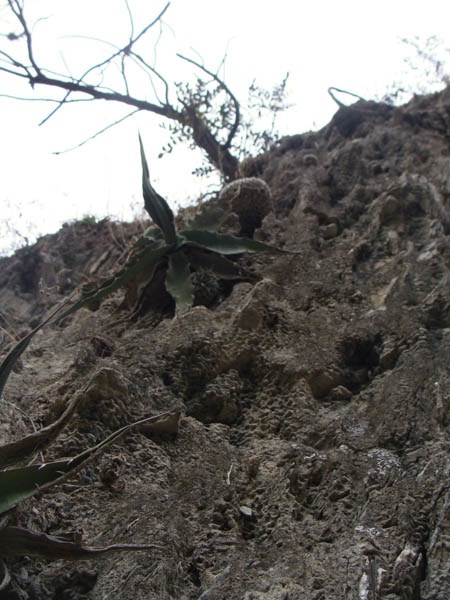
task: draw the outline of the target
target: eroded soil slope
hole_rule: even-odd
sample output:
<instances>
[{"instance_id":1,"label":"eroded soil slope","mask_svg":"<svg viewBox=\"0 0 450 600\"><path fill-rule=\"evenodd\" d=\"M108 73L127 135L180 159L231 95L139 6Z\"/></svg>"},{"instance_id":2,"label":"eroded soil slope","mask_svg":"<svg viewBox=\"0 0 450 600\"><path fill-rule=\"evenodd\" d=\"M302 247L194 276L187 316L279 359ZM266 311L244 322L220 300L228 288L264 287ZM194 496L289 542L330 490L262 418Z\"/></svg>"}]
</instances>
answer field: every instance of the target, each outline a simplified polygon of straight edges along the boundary
<instances>
[{"instance_id":1,"label":"eroded soil slope","mask_svg":"<svg viewBox=\"0 0 450 600\"><path fill-rule=\"evenodd\" d=\"M158 319L151 311L137 321L119 323L125 314L117 311L123 296L118 293L95 312L82 310L58 327L44 328L24 355L22 369L12 375L1 403L0 444L52 422L73 395L81 390L84 397L75 416L45 453L47 458L75 454L125 423L177 407L183 413L176 437L137 433L126 436L66 483L18 506L11 520L51 534L80 530L91 547L115 542L156 544L154 551L109 555L96 561L51 563L25 557L8 563L18 598L263 600L450 599L450 239L450 88L439 94L415 99L401 109L363 102L339 111L323 131L284 138L273 151L243 164L243 175L263 178L271 187L275 206L255 236L297 254L241 258L260 278L260 282L236 284L229 295L209 308L199 305L180 317ZM139 227L81 223L67 228L0 262L1 327L16 334L26 332L50 306L88 278L96 279L122 261L122 254Z\"/></svg>"}]
</instances>

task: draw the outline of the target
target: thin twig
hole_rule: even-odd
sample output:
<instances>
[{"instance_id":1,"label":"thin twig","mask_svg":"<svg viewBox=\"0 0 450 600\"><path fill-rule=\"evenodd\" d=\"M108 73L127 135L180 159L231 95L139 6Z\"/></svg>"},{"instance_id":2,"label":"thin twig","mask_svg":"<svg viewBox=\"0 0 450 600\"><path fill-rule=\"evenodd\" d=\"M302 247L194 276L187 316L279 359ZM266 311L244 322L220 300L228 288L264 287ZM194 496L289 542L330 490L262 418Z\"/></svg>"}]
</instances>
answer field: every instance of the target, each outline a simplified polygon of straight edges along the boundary
<instances>
[{"instance_id":1,"label":"thin twig","mask_svg":"<svg viewBox=\"0 0 450 600\"><path fill-rule=\"evenodd\" d=\"M124 53L121 58L121 72L124 83L126 95L130 95L130 92L126 75L125 70L125 60L126 56Z\"/></svg>"},{"instance_id":2,"label":"thin twig","mask_svg":"<svg viewBox=\"0 0 450 600\"><path fill-rule=\"evenodd\" d=\"M58 155L66 153L79 148L87 143L91 141L111 128L115 126L124 121L138 112L142 109L137 108L126 115L98 131L94 134L84 140L80 143L72 147L65 150L52 152L53 154Z\"/></svg>"},{"instance_id":3,"label":"thin twig","mask_svg":"<svg viewBox=\"0 0 450 600\"><path fill-rule=\"evenodd\" d=\"M156 65L157 57L157 49L162 36L163 29L162 28L162 23L160 20L159 25L159 33L156 41L153 48L153 64ZM165 101L167 105L170 104L169 97L169 91L168 86L164 79L163 80L166 85L166 88ZM156 67L153 67L154 72L157 74Z\"/></svg>"},{"instance_id":4,"label":"thin twig","mask_svg":"<svg viewBox=\"0 0 450 600\"><path fill-rule=\"evenodd\" d=\"M23 97L6 94L0 94L0 97L23 101L32 102L51 102L58 103L59 100L52 98L45 98ZM93 101L93 98L79 98L75 99L69 99L67 102L68 104L84 102L89 102Z\"/></svg>"},{"instance_id":5,"label":"thin twig","mask_svg":"<svg viewBox=\"0 0 450 600\"><path fill-rule=\"evenodd\" d=\"M138 54L133 51L132 55L136 60L134 61L140 63L154 75L163 83L165 90L165 105L169 107L169 86L166 80L155 68L150 65ZM159 97L156 89L153 83L151 76L149 74L149 80L156 98L161 105L163 105ZM141 70L145 72L145 68Z\"/></svg>"},{"instance_id":6,"label":"thin twig","mask_svg":"<svg viewBox=\"0 0 450 600\"><path fill-rule=\"evenodd\" d=\"M144 60L140 54L136 53L133 48L126 56L135 63L135 65L143 71L149 78L155 96L160 104L169 105L169 85L165 78L153 67ZM65 36L65 38L70 38L88 40L107 45L119 50L121 49L117 45L105 40L91 36L73 35ZM155 75L162 83L165 89L165 102L163 103L159 98L158 93L153 83L151 75ZM63 78L63 75L56 73L53 74ZM150 70L150 74L146 72ZM113 92L116 90L109 90Z\"/></svg>"},{"instance_id":7,"label":"thin twig","mask_svg":"<svg viewBox=\"0 0 450 600\"><path fill-rule=\"evenodd\" d=\"M24 16L23 9L18 0L8 0L8 4L12 11L19 21L21 23L26 39L28 55L31 63L37 74L39 74L40 70L34 58L33 50L32 45L32 39L31 32L29 31L27 23Z\"/></svg>"},{"instance_id":8,"label":"thin twig","mask_svg":"<svg viewBox=\"0 0 450 600\"><path fill-rule=\"evenodd\" d=\"M8 60L3 62L7 64L22 70L26 73L25 74L9 69L6 67L0 67L0 70L20 77L29 79L32 75L28 67L22 63L16 60L6 52L0 49L0 56L5 56Z\"/></svg>"},{"instance_id":9,"label":"thin twig","mask_svg":"<svg viewBox=\"0 0 450 600\"><path fill-rule=\"evenodd\" d=\"M232 140L238 129L240 121L240 107L239 103L234 95L222 79L219 78L218 75L209 70L205 67L196 61L181 54L177 53L177 56L183 60L192 64L207 74L215 80L229 96L234 104L235 110L235 119L233 125L230 130L227 140L223 146L223 149L226 150L230 148Z\"/></svg>"},{"instance_id":10,"label":"thin twig","mask_svg":"<svg viewBox=\"0 0 450 600\"><path fill-rule=\"evenodd\" d=\"M231 475L234 465L234 463L231 463L230 467L227 473L226 480L227 485L230 485L231 483Z\"/></svg>"},{"instance_id":11,"label":"thin twig","mask_svg":"<svg viewBox=\"0 0 450 600\"><path fill-rule=\"evenodd\" d=\"M329 87L328 90L329 95L331 96L333 100L337 103L339 107L344 108L349 106L346 105L336 98L333 92L337 92L349 95L355 97L359 100L361 101L365 101L366 100L362 97L354 93L341 89L334 87Z\"/></svg>"},{"instance_id":12,"label":"thin twig","mask_svg":"<svg viewBox=\"0 0 450 600\"><path fill-rule=\"evenodd\" d=\"M130 8L128 0L124 0L130 22L130 43L134 36L134 22L132 12Z\"/></svg>"},{"instance_id":13,"label":"thin twig","mask_svg":"<svg viewBox=\"0 0 450 600\"><path fill-rule=\"evenodd\" d=\"M51 118L64 104L69 95L74 91L79 91L77 88L90 73L97 69L99 69L104 66L111 63L114 59L122 54L127 54L135 43L152 27L160 20L170 5L169 1L154 20L143 28L139 34L128 42L124 47L120 48L114 53L104 60L88 68L81 77L76 80L71 80L75 88L66 88L67 92L64 98L61 100L60 105L55 108L40 124L41 125ZM91 87L90 85L85 87Z\"/></svg>"}]
</instances>

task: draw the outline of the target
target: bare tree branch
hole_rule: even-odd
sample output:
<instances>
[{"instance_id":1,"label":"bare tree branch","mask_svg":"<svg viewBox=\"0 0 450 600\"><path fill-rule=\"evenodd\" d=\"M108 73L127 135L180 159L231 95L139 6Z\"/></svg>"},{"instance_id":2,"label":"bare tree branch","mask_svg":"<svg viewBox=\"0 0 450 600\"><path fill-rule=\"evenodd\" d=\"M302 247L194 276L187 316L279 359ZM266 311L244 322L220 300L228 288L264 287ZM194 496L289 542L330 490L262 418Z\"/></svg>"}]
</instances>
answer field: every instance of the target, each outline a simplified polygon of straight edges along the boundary
<instances>
[{"instance_id":1,"label":"bare tree branch","mask_svg":"<svg viewBox=\"0 0 450 600\"><path fill-rule=\"evenodd\" d=\"M75 93L90 97L85 101L100 100L117 102L125 106L131 106L133 110L74 147L77 148L140 111L150 112L175 122L186 137L190 135L194 143L205 152L210 163L222 173L227 181L236 177L238 170L238 161L230 151L232 141L236 134L240 123L240 108L237 99L220 77L193 59L178 55L183 60L193 65L208 75L228 97L228 101L223 106L232 121L230 125L226 119L221 125L214 117L204 116L198 105L203 102L202 97L184 101L180 97L178 106L172 105L169 100L169 84L162 74L135 50L136 45L153 26L161 21L170 4L168 1L157 16L136 34L134 21L128 0L124 0L130 23L129 37L125 45L118 47L103 41L114 48L106 58L90 66L80 75L71 75L67 64L66 68L69 75L54 72L38 63L33 51L32 34L24 15L24 0L7 0L9 8L19 22L22 31L14 36L14 42L24 37L29 65L17 59L8 52L0 50L0 71L27 80L33 89L42 85L59 89L64 91L62 98L56 100L44 99L57 104L40 123L41 126L66 104L80 100L72 97ZM130 88L127 70L127 60L131 60L148 77L156 102L134 96ZM112 65L118 67L124 87L124 92L103 85L107 70ZM155 86L155 77L162 83L164 91L164 101L161 100ZM92 82L93 73L101 74L100 81ZM217 134L226 135L226 141L222 143ZM211 97L210 91L204 92L207 98Z\"/></svg>"},{"instance_id":2,"label":"bare tree branch","mask_svg":"<svg viewBox=\"0 0 450 600\"><path fill-rule=\"evenodd\" d=\"M137 54L134 49L125 56L131 60L147 75L154 94L160 104L164 104L163 103L160 99L153 81L152 74L160 80L164 87L165 93L165 98L164 102L166 104L170 104L169 97L169 85L166 79L153 67L144 60L141 55ZM113 47L117 50L119 50L118 46L108 41L102 39L89 36L73 35L67 37L93 41ZM59 73L58 75L62 77Z\"/></svg>"},{"instance_id":3,"label":"bare tree branch","mask_svg":"<svg viewBox=\"0 0 450 600\"><path fill-rule=\"evenodd\" d=\"M117 92L110 91L106 92L95 86L81 83L77 83L77 81L66 81L49 77L42 72L35 76L31 76L30 80L31 86L41 85L45 85L66 90L71 93L78 92L89 95L94 99L99 99L117 102L135 107L141 110L152 112L164 117L177 120L181 120L181 114L169 105L159 105L124 94Z\"/></svg>"},{"instance_id":4,"label":"bare tree branch","mask_svg":"<svg viewBox=\"0 0 450 600\"><path fill-rule=\"evenodd\" d=\"M16 67L25 71L25 75L11 70L4 67L0 67L0 70L22 77L29 78L31 75L31 73L27 67L22 63L18 61L4 51L0 49L0 56L4 56L7 60L1 62L6 62L6 64Z\"/></svg>"},{"instance_id":5,"label":"bare tree branch","mask_svg":"<svg viewBox=\"0 0 450 600\"><path fill-rule=\"evenodd\" d=\"M0 67L0 71L17 76L22 78L29 79L29 77L27 74L19 73L10 69L4 67Z\"/></svg>"},{"instance_id":6,"label":"bare tree branch","mask_svg":"<svg viewBox=\"0 0 450 600\"><path fill-rule=\"evenodd\" d=\"M124 47L120 48L106 59L103 61L89 68L81 77L78 81L79 83L83 81L88 74L92 72L92 71L112 62L116 58L121 55L128 55L136 42L152 27L161 20L162 17L167 10L170 5L169 1L156 18L152 22L145 26L137 36L129 41Z\"/></svg>"},{"instance_id":7,"label":"bare tree branch","mask_svg":"<svg viewBox=\"0 0 450 600\"><path fill-rule=\"evenodd\" d=\"M94 134L90 136L83 141L76 145L72 147L62 151L56 151L52 154L59 155L71 151L80 147L102 134L108 130L124 121L135 114L141 110L139 109L135 109L123 117L111 123L107 126L98 131Z\"/></svg>"},{"instance_id":8,"label":"bare tree branch","mask_svg":"<svg viewBox=\"0 0 450 600\"><path fill-rule=\"evenodd\" d=\"M82 83L87 76L95 70L99 69L111 63L116 58L120 56L124 57L129 54L134 44L157 23L159 22L170 5L168 1L156 18L152 20L149 24L145 26L135 38L131 38L126 45L119 49L101 62L89 67L77 81L76 79L76 83ZM40 124L41 126L49 119L64 105L67 98L73 90L68 90L61 102ZM128 87L125 77L125 88L128 96Z\"/></svg>"}]
</instances>

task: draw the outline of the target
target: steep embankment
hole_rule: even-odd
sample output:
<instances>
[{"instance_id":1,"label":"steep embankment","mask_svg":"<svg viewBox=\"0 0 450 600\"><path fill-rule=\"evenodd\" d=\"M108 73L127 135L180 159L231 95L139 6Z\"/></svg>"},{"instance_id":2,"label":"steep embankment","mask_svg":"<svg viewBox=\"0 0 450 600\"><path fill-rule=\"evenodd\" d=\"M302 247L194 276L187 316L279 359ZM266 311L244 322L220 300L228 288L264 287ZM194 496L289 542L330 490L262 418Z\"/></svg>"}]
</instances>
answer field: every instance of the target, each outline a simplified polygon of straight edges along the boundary
<instances>
[{"instance_id":1,"label":"steep embankment","mask_svg":"<svg viewBox=\"0 0 450 600\"><path fill-rule=\"evenodd\" d=\"M175 439L133 433L115 445L74 479L17 508L14 519L51 534L80 528L91 546L114 542L159 544L155 551L109 556L93 563L45 563L25 558L9 564L16 583L29 598L260 600L309 600L389 598L430 600L450 597L450 485L450 277L450 91L416 99L401 109L363 102L339 111L323 131L284 138L273 151L243 164L244 175L261 177L271 186L275 207L256 236L299 254L244 258L262 278L257 284L237 283L229 296L212 309L198 306L179 318L158 320L150 313L136 322L117 325L120 294L105 302L98 312L81 311L61 326L42 331L24 356L22 370L11 377L2 402L0 442L7 441L53 420L74 392L86 387L78 412L48 451L49 456L71 455L98 441L121 424L178 406L184 413ZM121 253L134 230L85 223L71 226L0 263L1 326L21 332L87 275L96 276L121 261Z\"/></svg>"}]
</instances>

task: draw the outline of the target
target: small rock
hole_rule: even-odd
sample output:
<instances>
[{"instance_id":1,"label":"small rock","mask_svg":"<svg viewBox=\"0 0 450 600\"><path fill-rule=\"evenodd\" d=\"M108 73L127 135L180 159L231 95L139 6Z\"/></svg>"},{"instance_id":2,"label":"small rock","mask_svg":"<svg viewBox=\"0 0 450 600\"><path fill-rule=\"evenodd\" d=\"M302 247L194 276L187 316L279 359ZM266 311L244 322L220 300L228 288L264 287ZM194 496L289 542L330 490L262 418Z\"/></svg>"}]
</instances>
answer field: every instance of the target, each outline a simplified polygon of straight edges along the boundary
<instances>
[{"instance_id":1,"label":"small rock","mask_svg":"<svg viewBox=\"0 0 450 600\"><path fill-rule=\"evenodd\" d=\"M339 228L338 223L334 222L327 225L326 225L321 228L322 235L324 239L331 239L335 237L339 234Z\"/></svg>"},{"instance_id":2,"label":"small rock","mask_svg":"<svg viewBox=\"0 0 450 600\"><path fill-rule=\"evenodd\" d=\"M308 383L315 398L321 398L327 395L334 388L343 384L344 382L344 378L342 374L337 371L327 370L316 372L306 377Z\"/></svg>"},{"instance_id":3,"label":"small rock","mask_svg":"<svg viewBox=\"0 0 450 600\"><path fill-rule=\"evenodd\" d=\"M392 369L395 365L396 362L399 355L399 350L395 347L394 347L384 349L380 356L379 362L380 366L383 370Z\"/></svg>"},{"instance_id":4,"label":"small rock","mask_svg":"<svg viewBox=\"0 0 450 600\"><path fill-rule=\"evenodd\" d=\"M350 401L353 395L352 392L345 387L345 386L340 385L333 389L332 389L329 395L330 399L334 401Z\"/></svg>"},{"instance_id":5,"label":"small rock","mask_svg":"<svg viewBox=\"0 0 450 600\"><path fill-rule=\"evenodd\" d=\"M241 505L239 508L240 513L245 517L250 519L253 518L253 510L249 507L245 505Z\"/></svg>"},{"instance_id":6,"label":"small rock","mask_svg":"<svg viewBox=\"0 0 450 600\"><path fill-rule=\"evenodd\" d=\"M400 216L401 210L401 206L399 201L396 197L392 195L386 196L381 204L379 214L379 221L381 225L387 225Z\"/></svg>"}]
</instances>

